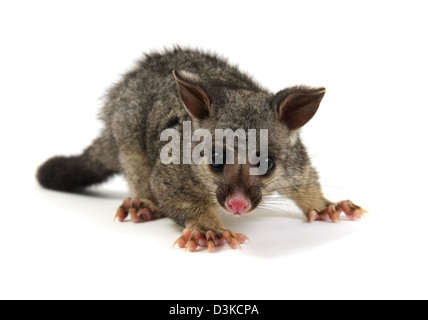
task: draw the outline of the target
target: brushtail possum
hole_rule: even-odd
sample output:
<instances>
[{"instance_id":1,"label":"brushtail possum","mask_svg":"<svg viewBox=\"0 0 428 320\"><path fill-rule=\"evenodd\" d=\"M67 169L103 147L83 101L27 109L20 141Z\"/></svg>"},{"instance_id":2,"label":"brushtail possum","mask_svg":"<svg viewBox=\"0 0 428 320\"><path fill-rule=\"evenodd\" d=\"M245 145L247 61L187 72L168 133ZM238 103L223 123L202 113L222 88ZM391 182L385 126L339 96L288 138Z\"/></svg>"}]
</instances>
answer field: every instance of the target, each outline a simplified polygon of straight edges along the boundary
<instances>
[{"instance_id":1,"label":"brushtail possum","mask_svg":"<svg viewBox=\"0 0 428 320\"><path fill-rule=\"evenodd\" d=\"M299 129L315 115L326 89L303 86L290 87L273 94L263 88L250 77L217 55L177 47L170 50L145 55L132 70L107 92L101 115L104 125L102 132L81 155L68 157L57 156L48 160L38 168L37 179L44 188L72 192L104 181L114 174L123 173L131 191L131 197L125 199L116 211L116 218L121 222L129 215L133 222L141 222L162 217L169 217L185 230L175 243L181 248L194 252L200 245L207 246L210 252L219 245L227 242L234 250L248 239L245 235L228 230L222 224L216 214L218 208L237 216L247 215L254 211L267 195L276 192L293 200L311 222L317 220L339 221L339 215L343 212L352 220L359 219L366 211L349 200L333 203L324 197L317 174L299 137ZM266 130L265 141L260 140L252 151L260 163L237 161L238 145L236 140L229 146L236 151L231 162L226 160L224 147L216 145L208 155L203 154L208 160L201 163L164 163L159 157L167 142L160 139L163 131L172 129L181 143L175 160L182 161L188 146L183 141L185 124L190 124L192 132L203 129L214 137L217 130L243 131L248 135L249 129L256 130L256 137L261 138L260 130ZM267 169L261 174L251 174L251 169L261 167L261 161ZM194 147L200 140L192 138L189 147ZM203 140L208 143L211 138L204 136ZM250 152L243 156L250 160ZM262 149L268 150L267 154L261 154Z\"/></svg>"}]
</instances>

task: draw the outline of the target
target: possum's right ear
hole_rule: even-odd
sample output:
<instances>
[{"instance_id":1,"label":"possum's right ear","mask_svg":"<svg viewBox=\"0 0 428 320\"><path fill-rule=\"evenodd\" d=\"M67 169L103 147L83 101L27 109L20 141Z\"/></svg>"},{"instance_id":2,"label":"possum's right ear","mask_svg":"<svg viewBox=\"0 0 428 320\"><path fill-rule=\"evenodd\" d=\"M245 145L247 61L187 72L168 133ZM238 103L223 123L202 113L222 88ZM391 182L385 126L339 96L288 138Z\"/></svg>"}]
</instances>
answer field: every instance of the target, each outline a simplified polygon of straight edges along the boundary
<instances>
[{"instance_id":1,"label":"possum's right ear","mask_svg":"<svg viewBox=\"0 0 428 320\"><path fill-rule=\"evenodd\" d=\"M179 72L174 69L173 73L175 80L176 80L179 94L184 105L191 115L196 118L200 120L205 118L209 116L211 103L209 96L206 92L198 82L196 76L190 73L184 72Z\"/></svg>"}]
</instances>

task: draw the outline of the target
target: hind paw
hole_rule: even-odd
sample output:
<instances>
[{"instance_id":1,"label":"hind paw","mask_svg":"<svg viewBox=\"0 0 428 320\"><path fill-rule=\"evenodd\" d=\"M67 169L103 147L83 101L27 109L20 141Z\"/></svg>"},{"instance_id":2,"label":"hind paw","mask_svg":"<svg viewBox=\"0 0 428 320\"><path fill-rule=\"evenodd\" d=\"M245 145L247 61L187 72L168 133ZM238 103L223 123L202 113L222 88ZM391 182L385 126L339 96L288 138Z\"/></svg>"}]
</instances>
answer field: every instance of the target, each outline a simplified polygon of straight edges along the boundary
<instances>
[{"instance_id":1,"label":"hind paw","mask_svg":"<svg viewBox=\"0 0 428 320\"><path fill-rule=\"evenodd\" d=\"M141 200L137 198L125 198L121 206L117 210L116 214L113 221L117 219L122 223L127 217L129 215L132 222L136 223L143 222L151 220L160 218L161 214L157 208L151 201L147 200Z\"/></svg>"},{"instance_id":2,"label":"hind paw","mask_svg":"<svg viewBox=\"0 0 428 320\"><path fill-rule=\"evenodd\" d=\"M343 211L350 220L357 220L364 216L365 213L368 213L368 211L355 204L349 200L341 201L333 204L329 204L324 210L318 211L313 209L309 211L308 216L309 222L312 222L316 220L322 220L326 221L330 220L335 223L340 222L340 215Z\"/></svg>"}]
</instances>

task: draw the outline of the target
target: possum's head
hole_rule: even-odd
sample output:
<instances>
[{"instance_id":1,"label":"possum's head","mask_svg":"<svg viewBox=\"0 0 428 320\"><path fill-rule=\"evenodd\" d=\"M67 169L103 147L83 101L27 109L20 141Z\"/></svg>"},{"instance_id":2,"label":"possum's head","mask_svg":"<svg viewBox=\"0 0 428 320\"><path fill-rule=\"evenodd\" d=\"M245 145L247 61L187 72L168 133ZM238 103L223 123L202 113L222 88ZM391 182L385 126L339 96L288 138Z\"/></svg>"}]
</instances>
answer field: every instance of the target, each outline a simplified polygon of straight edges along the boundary
<instances>
[{"instance_id":1,"label":"possum's head","mask_svg":"<svg viewBox=\"0 0 428 320\"><path fill-rule=\"evenodd\" d=\"M204 153L205 161L193 167L205 185L200 188L205 188L225 211L235 215L244 215L253 211L262 201L263 197L277 191L281 194L286 194L296 187L293 182L293 176L302 175L308 159L298 135L299 129L314 116L325 93L325 88L311 88L302 86L288 88L275 94L271 94L259 88L249 80L243 80L235 83L222 80L214 80L183 71L173 71L180 97L185 107L194 120L192 129L204 129L209 135L202 135L204 140L210 148L199 147L197 154ZM223 137L218 137L218 133L223 133ZM213 139L210 141L205 141L208 137Z\"/></svg>"}]
</instances>

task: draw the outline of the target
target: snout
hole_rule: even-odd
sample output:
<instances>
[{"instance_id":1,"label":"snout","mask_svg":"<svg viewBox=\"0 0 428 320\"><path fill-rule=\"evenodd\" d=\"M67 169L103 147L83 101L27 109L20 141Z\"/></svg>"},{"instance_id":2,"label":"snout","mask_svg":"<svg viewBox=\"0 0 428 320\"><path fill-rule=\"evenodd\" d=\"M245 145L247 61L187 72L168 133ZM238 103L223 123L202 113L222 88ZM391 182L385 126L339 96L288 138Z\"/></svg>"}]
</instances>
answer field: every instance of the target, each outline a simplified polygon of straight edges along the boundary
<instances>
[{"instance_id":1,"label":"snout","mask_svg":"<svg viewBox=\"0 0 428 320\"><path fill-rule=\"evenodd\" d=\"M251 200L249 198L244 192L240 191L235 191L235 192L226 198L225 205L227 211L235 215L242 215L246 214L250 212L252 208Z\"/></svg>"}]
</instances>

